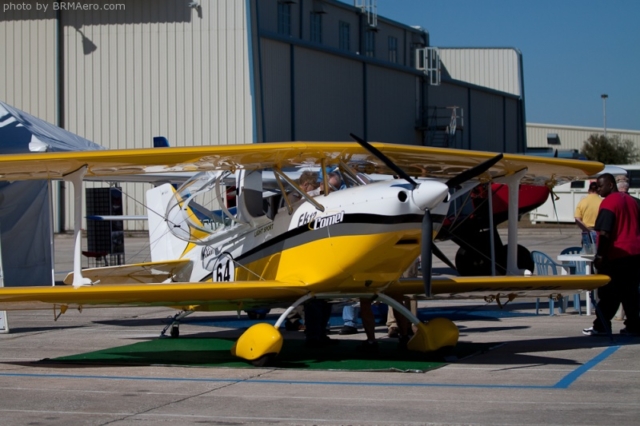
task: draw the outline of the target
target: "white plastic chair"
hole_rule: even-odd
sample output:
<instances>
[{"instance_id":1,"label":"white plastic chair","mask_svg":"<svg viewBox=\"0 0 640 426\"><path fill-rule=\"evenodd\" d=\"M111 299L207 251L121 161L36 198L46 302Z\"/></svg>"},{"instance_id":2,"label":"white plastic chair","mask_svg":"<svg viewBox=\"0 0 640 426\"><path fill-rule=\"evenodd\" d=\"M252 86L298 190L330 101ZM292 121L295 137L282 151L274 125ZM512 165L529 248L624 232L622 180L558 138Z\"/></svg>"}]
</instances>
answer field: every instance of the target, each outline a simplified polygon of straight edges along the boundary
<instances>
[{"instance_id":1,"label":"white plastic chair","mask_svg":"<svg viewBox=\"0 0 640 426\"><path fill-rule=\"evenodd\" d=\"M584 261L571 261L567 262L573 269L573 273L576 275L587 275L588 262ZM562 255L567 254L581 254L584 248L576 246L577 247L569 247L562 250L560 254ZM574 309L577 309L579 315L582 315L581 308L580 294L576 293L574 296L573 303ZM590 303L590 301L588 300L585 302Z\"/></svg>"},{"instance_id":2,"label":"white plastic chair","mask_svg":"<svg viewBox=\"0 0 640 426\"><path fill-rule=\"evenodd\" d=\"M574 268L574 274L579 275L586 275L586 268L587 262L577 261L569 261L568 264ZM560 254L562 255L569 254L582 254L582 247L576 247L569 247L562 250Z\"/></svg>"}]
</instances>

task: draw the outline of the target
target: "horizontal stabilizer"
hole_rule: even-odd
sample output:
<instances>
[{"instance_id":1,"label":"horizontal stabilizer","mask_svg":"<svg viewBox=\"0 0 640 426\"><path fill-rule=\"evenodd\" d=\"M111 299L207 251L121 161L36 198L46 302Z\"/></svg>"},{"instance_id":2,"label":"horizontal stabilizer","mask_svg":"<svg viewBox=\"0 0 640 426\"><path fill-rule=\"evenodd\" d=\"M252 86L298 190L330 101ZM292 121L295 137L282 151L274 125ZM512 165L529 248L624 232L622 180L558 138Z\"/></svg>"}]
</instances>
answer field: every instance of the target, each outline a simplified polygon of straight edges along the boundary
<instances>
[{"instance_id":1,"label":"horizontal stabilizer","mask_svg":"<svg viewBox=\"0 0 640 426\"><path fill-rule=\"evenodd\" d=\"M147 216L137 215L91 215L86 217L87 220L102 221L113 221L134 220L148 220Z\"/></svg>"},{"instance_id":2,"label":"horizontal stabilizer","mask_svg":"<svg viewBox=\"0 0 640 426\"><path fill-rule=\"evenodd\" d=\"M192 262L187 259L180 259L178 260L142 263L118 266L93 268L82 270L82 274L85 278L89 278L91 282L102 285L107 284L130 284L153 283L162 283L173 277ZM64 284L72 285L74 273L70 272L64 279Z\"/></svg>"}]
</instances>

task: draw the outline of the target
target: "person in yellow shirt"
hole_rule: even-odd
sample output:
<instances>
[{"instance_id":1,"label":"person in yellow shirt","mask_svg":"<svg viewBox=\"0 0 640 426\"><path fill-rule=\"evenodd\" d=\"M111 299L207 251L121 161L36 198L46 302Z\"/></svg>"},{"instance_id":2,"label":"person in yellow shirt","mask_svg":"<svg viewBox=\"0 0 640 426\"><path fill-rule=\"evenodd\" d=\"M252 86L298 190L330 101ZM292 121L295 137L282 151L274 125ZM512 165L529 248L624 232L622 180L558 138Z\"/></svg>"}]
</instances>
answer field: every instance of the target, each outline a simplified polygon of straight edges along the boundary
<instances>
[{"instance_id":1,"label":"person in yellow shirt","mask_svg":"<svg viewBox=\"0 0 640 426\"><path fill-rule=\"evenodd\" d=\"M584 232L588 232L592 231L597 217L602 199L597 192L597 186L596 182L591 182L588 191L588 195L577 204L574 215L576 223Z\"/></svg>"}]
</instances>

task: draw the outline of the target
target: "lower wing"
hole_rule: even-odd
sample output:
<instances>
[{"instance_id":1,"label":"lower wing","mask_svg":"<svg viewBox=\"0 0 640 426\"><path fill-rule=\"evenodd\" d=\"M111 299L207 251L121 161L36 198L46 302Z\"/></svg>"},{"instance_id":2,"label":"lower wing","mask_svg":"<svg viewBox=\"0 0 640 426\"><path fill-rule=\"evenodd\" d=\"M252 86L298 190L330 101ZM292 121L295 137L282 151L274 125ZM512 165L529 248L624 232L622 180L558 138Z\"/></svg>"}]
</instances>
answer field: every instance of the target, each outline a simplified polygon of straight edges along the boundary
<instances>
[{"instance_id":1,"label":"lower wing","mask_svg":"<svg viewBox=\"0 0 640 426\"><path fill-rule=\"evenodd\" d=\"M484 276L480 277L436 276L432 277L432 294L442 297L460 297L465 295L478 297L499 294L514 294L518 296L538 296L562 293L570 293L593 290L608 283L610 279L607 275L565 275L561 276ZM398 294L423 294L423 283L421 279L402 279L393 283L384 292L391 295Z\"/></svg>"},{"instance_id":2,"label":"lower wing","mask_svg":"<svg viewBox=\"0 0 640 426\"><path fill-rule=\"evenodd\" d=\"M199 283L143 284L113 284L86 286L75 288L69 286L0 288L0 310L43 309L58 306L66 308L129 306L165 306L190 310L240 310L277 303L290 302L314 290L313 286L300 283L288 283L277 281L244 281L232 283ZM437 276L433 278L433 294L453 296L465 294L484 295L506 294L527 295L556 294L565 291L575 292L595 289L607 283L610 277L603 275L571 275L567 276L519 276L475 277ZM417 279L402 279L391 284L383 291L388 295L423 294L423 282ZM376 290L366 289L355 291L349 291L349 297L357 296L360 291L363 296L370 295ZM340 293L331 293L336 297Z\"/></svg>"},{"instance_id":3,"label":"lower wing","mask_svg":"<svg viewBox=\"0 0 640 426\"><path fill-rule=\"evenodd\" d=\"M0 288L0 310L49 309L54 305L66 308L131 306L165 306L190 310L240 310L278 301L292 301L309 292L309 288L303 284L292 284L275 281L248 281L240 283L183 283L161 284L121 284L86 286L75 288L69 286Z\"/></svg>"}]
</instances>

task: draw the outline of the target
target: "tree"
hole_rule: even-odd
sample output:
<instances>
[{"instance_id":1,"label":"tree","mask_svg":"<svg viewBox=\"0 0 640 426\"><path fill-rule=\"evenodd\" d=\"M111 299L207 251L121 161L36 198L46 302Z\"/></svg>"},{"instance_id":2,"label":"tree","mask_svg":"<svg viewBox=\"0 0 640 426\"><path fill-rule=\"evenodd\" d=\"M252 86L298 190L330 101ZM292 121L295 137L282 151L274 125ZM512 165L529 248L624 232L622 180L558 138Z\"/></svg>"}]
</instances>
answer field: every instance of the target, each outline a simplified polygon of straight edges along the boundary
<instances>
[{"instance_id":1,"label":"tree","mask_svg":"<svg viewBox=\"0 0 640 426\"><path fill-rule=\"evenodd\" d=\"M632 164L636 162L640 159L640 154L637 148L631 140L627 139L623 140L617 135L609 137L597 134L592 134L584 143L581 152L587 159L613 165Z\"/></svg>"}]
</instances>

